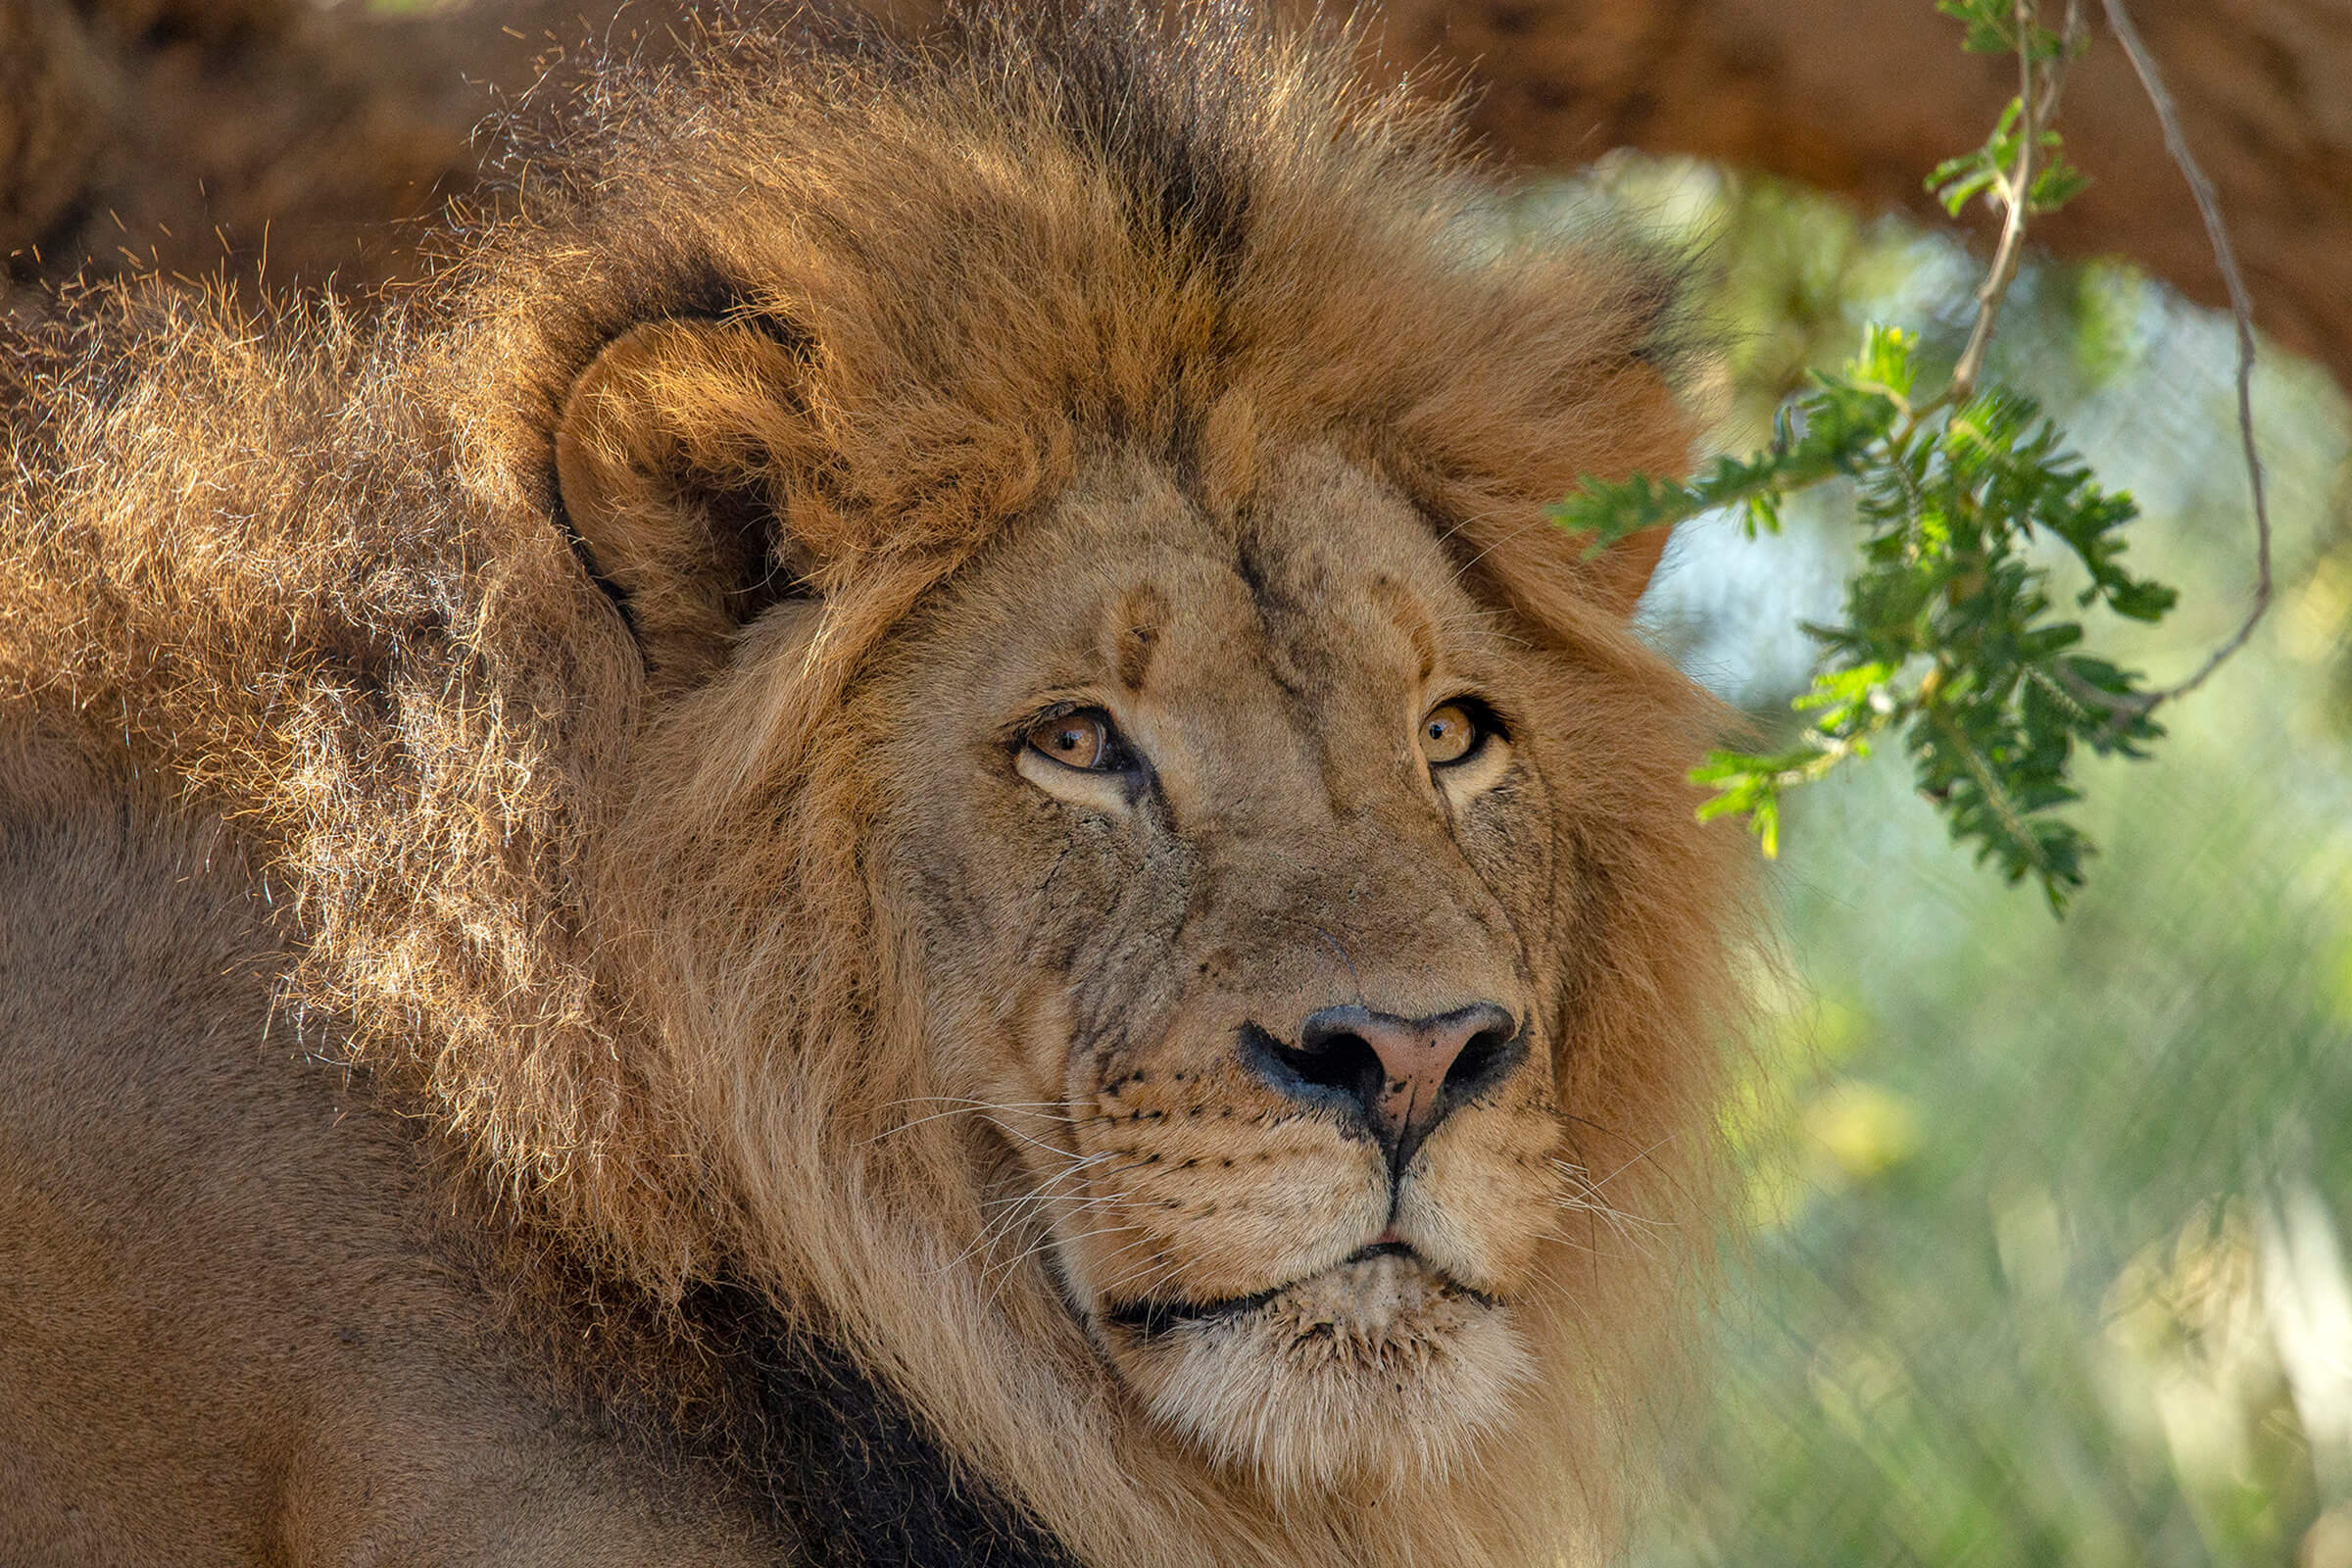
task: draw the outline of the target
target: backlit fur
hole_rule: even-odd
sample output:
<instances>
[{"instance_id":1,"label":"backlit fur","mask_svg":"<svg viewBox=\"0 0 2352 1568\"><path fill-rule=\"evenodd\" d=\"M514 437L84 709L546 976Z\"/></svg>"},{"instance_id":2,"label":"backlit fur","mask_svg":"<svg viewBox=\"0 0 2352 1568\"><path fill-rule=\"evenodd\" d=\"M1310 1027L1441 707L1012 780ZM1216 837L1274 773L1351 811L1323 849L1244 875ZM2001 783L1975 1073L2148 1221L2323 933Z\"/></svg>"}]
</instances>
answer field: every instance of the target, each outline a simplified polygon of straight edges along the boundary
<instances>
[{"instance_id":1,"label":"backlit fur","mask_svg":"<svg viewBox=\"0 0 2352 1568\"><path fill-rule=\"evenodd\" d=\"M248 319L184 297L137 293L13 354L0 662L10 722L177 789L254 847L297 947L283 1004L346 1021L392 1102L425 1109L535 1230L664 1300L713 1277L750 1282L899 1393L957 1454L1094 1564L1544 1562L1605 1544L1705 1255L1735 847L1693 824L1684 773L1714 714L1624 623L1654 549L1587 559L1543 514L1582 474L1677 467L1689 436L1663 377L1672 278L1613 241L1511 234L1437 108L1359 85L1344 39L1282 38L1215 10L1166 31L1089 14L1061 28L972 24L934 45L720 28L678 65L610 77L559 135L515 154L515 215L455 242L443 279L362 330L319 304ZM1378 1228L1379 1159L1232 1065L1239 1021L1376 991L1401 1010L1454 1005L1451 943L1518 1002L1537 1058L1431 1138L1396 1220L1445 1277L1390 1256L1339 1262ZM1181 851L1139 859L1115 809L1054 803L962 745L1006 681L1041 691L1100 652L1085 679L1163 693L1170 711L1276 714L1203 762ZM553 437L584 370L631 328L679 319L710 333L632 394L660 405L641 444L619 418L596 425L580 472L675 466L725 507L783 521L766 595L666 557L662 507L623 496L568 539ZM1361 671L1414 691L1440 667L1487 670L1512 722L1516 783L1447 818ZM1313 1275L1260 1311L1132 1342L1107 1309L1247 1297ZM1145 670L1120 650L1139 626L1162 639Z\"/></svg>"}]
</instances>

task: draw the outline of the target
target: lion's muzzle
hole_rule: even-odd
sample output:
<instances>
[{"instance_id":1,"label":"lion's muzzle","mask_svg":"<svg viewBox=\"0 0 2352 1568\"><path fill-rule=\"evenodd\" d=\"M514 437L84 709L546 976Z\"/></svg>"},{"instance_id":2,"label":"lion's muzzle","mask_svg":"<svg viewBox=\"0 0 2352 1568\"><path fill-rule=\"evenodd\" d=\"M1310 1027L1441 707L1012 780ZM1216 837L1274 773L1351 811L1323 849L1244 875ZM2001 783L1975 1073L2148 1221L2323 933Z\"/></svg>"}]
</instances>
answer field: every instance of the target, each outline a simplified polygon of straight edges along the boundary
<instances>
[{"instance_id":1,"label":"lion's muzzle","mask_svg":"<svg viewBox=\"0 0 2352 1568\"><path fill-rule=\"evenodd\" d=\"M1357 1004L1326 1006L1306 1017L1294 1047L1286 1045L1254 1022L1240 1030L1240 1052L1245 1065L1263 1083L1290 1099L1340 1114L1344 1128L1376 1141L1385 1152L1393 1182L1398 1180L1423 1142L1454 1110L1498 1087L1527 1057L1526 1038L1508 1010L1493 1002L1480 1002L1437 1015L1409 1019Z\"/></svg>"}]
</instances>

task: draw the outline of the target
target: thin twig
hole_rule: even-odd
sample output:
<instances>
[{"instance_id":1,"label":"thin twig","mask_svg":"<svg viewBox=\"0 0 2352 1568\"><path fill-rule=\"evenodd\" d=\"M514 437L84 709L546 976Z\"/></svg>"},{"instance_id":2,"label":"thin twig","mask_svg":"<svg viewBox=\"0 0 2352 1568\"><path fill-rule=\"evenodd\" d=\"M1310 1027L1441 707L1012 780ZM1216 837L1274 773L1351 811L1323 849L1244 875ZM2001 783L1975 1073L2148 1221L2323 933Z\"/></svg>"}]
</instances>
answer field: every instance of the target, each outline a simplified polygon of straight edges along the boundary
<instances>
[{"instance_id":1,"label":"thin twig","mask_svg":"<svg viewBox=\"0 0 2352 1568\"><path fill-rule=\"evenodd\" d=\"M2053 666L2058 680L2077 701L2111 713L2119 730L2199 687L2249 640L2274 598L2273 534L2252 409L2252 378L2257 356L2251 299L2238 267L2213 186L2187 145L2173 99L2152 57L2121 0L2102 0L2108 24L2133 68L2159 119L2168 153L2187 181L2228 292L2237 339L2236 394L2240 440L2250 483L2257 548L2257 579L2247 615L2187 678L2172 686L2124 696L2092 688L2062 662ZM1979 294L1980 316L1944 401L1958 403L1974 383L1983 347L2017 265L2011 236L2022 238L2024 209L2016 182L2005 187L2009 212L1994 266ZM2028 54L2026 0L2019 0L2022 77L2027 84L2021 97L2021 132L2031 147L2055 105L2057 73L2044 74L2047 96L2036 105ZM2070 0L2066 27L2069 53L2080 28L2079 0ZM2030 153L2021 150L2018 178L2031 169Z\"/></svg>"},{"instance_id":2,"label":"thin twig","mask_svg":"<svg viewBox=\"0 0 2352 1568\"><path fill-rule=\"evenodd\" d=\"M2000 185L2006 212L1992 266L1977 292L1978 312L1968 342L1953 370L1947 397L1952 404L1963 404L1973 390L1994 332L2000 310L2020 266L2034 170L2034 162L2042 127L2042 94L2036 91L2033 44L2035 23L2028 0L2015 0L2020 76L2018 149L2015 167Z\"/></svg>"},{"instance_id":3,"label":"thin twig","mask_svg":"<svg viewBox=\"0 0 2352 1568\"><path fill-rule=\"evenodd\" d=\"M2236 385L2240 437L2250 483L2257 547L2257 579L2249 612L2233 633L2186 679L2158 693L2139 711L2186 694L2204 683L2223 662L2243 647L2270 607L2273 596L2273 531L2267 509L2263 468L2257 446L2252 404L2252 380L2256 358L2252 303L2230 240L2213 187L2188 146L2173 100L2150 54L2120 0L2102 0L2108 24L2131 62L2159 119L2168 153L2187 180L2228 292L2238 342Z\"/></svg>"},{"instance_id":4,"label":"thin twig","mask_svg":"<svg viewBox=\"0 0 2352 1568\"><path fill-rule=\"evenodd\" d=\"M2068 0L2061 27L2059 58L2061 62L2070 62L2082 52L2085 26L2082 0ZM2040 117L2044 124L2052 123L2056 117L2059 93L2063 85L2065 72L2061 70L2047 74L2045 80L2047 94Z\"/></svg>"}]
</instances>

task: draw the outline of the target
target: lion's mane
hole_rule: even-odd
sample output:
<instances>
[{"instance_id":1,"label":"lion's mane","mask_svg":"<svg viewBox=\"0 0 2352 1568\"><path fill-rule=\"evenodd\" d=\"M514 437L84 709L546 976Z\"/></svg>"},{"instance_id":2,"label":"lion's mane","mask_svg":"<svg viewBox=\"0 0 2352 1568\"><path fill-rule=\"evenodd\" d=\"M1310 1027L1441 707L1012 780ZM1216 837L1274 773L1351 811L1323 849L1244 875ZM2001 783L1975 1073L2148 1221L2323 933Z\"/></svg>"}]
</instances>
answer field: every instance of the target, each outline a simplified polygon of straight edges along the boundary
<instances>
[{"instance_id":1,"label":"lion's mane","mask_svg":"<svg viewBox=\"0 0 2352 1568\"><path fill-rule=\"evenodd\" d=\"M1729 863L1715 836L1692 829L1681 770L1711 711L1591 598L1591 574L1526 543L1580 474L1677 466L1688 436L1666 390L1673 271L1613 242L1509 235L1440 107L1360 83L1345 40L1277 37L1221 9L1167 29L1087 16L1056 29L977 23L916 46L807 26L715 29L677 63L607 74L557 135L517 142L510 216L454 241L443 276L364 327L319 302L251 316L180 294L129 292L11 352L0 391L13 426L0 559L0 687L15 732L67 740L128 782L224 817L256 850L299 955L284 1004L339 1019L389 1097L433 1115L532 1230L662 1300L712 1278L747 1282L917 1410L947 1446L1094 1563L1436 1562L1544 1557L1613 1528L1619 1437L1640 1422L1704 1241L1724 965L1710 914ZM1622 709L1593 719L1613 743L1575 787L1621 799L1628 827L1581 846L1595 948L1567 1096L1607 1126L1615 1205L1671 1223L1554 1281L1537 1428L1422 1495L1275 1506L1150 1427L1104 1374L1035 1262L988 1271L966 1117L894 1131L930 1088L908 984L861 867L863 762L840 735L841 694L905 612L1004 521L1051 500L1102 430L1185 456L1210 485L1238 483L1258 451L1315 438L1378 466L1458 540L1464 568L1612 678ZM808 377L797 407L732 409L752 482L826 563L822 635L781 663L753 646L684 702L650 680L619 606L563 531L549 437L568 387L605 342L636 323L677 316L784 321Z\"/></svg>"}]
</instances>

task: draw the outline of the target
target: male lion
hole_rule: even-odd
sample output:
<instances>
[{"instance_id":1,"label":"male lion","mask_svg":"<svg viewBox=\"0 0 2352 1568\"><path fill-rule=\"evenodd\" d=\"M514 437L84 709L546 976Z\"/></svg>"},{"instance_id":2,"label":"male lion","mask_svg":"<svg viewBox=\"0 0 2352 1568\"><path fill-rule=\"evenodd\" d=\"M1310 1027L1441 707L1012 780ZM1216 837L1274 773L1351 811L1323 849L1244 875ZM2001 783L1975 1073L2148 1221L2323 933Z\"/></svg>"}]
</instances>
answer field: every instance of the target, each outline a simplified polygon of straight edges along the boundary
<instances>
[{"instance_id":1,"label":"male lion","mask_svg":"<svg viewBox=\"0 0 2352 1568\"><path fill-rule=\"evenodd\" d=\"M1348 40L1279 36L1222 10L1160 23L967 21L917 45L797 24L717 32L671 66L615 74L561 138L519 156L514 215L461 242L448 272L364 328L319 303L250 319L216 302L131 292L10 349L0 687L0 1562L1034 1562L1137 1565L1541 1562L1603 1550L1704 1250L1734 841L1695 826L1682 774L1712 711L1626 628L1656 542L1589 555L1543 513L1580 474L1674 466L1688 441L1665 380L1671 277L1621 243L1514 234L1454 149L1448 117L1351 75Z\"/></svg>"}]
</instances>

